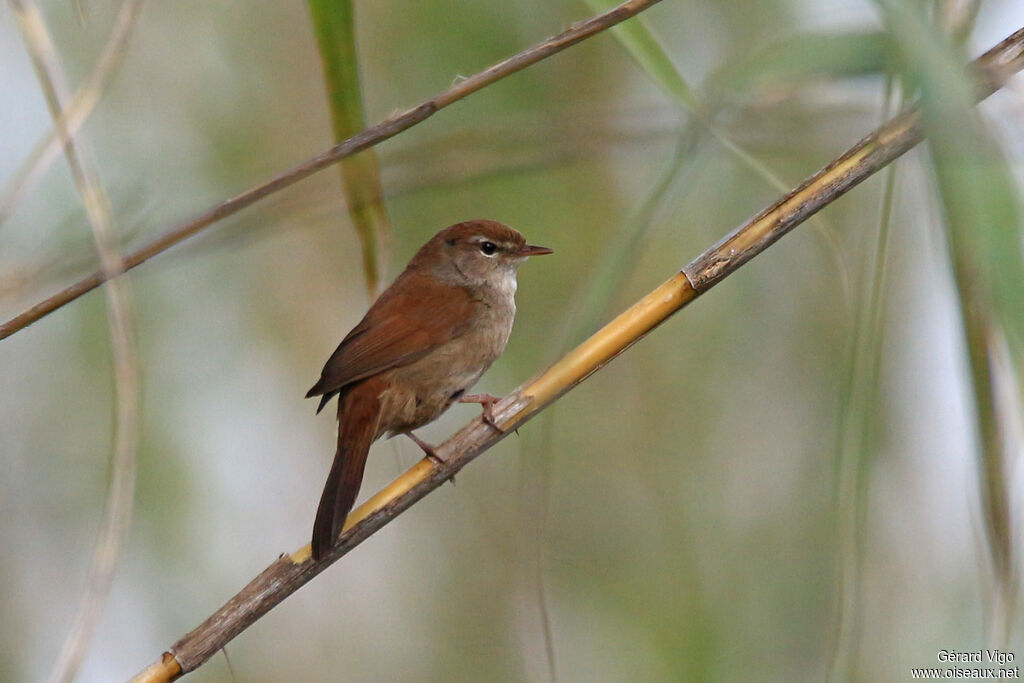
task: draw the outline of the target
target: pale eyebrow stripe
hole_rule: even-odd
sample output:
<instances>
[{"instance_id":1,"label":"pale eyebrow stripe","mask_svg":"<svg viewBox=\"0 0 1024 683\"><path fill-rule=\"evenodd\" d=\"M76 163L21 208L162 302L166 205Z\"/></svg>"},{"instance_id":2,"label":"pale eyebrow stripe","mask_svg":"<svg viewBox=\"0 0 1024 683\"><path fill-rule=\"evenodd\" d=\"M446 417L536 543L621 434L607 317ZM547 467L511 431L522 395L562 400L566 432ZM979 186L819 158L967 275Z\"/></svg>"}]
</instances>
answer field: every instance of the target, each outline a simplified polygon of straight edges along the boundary
<instances>
[{"instance_id":1,"label":"pale eyebrow stripe","mask_svg":"<svg viewBox=\"0 0 1024 683\"><path fill-rule=\"evenodd\" d=\"M495 244L501 249L507 251L511 251L515 246L513 243L489 238L483 235L475 235L467 240L472 243L478 243L490 241Z\"/></svg>"}]
</instances>

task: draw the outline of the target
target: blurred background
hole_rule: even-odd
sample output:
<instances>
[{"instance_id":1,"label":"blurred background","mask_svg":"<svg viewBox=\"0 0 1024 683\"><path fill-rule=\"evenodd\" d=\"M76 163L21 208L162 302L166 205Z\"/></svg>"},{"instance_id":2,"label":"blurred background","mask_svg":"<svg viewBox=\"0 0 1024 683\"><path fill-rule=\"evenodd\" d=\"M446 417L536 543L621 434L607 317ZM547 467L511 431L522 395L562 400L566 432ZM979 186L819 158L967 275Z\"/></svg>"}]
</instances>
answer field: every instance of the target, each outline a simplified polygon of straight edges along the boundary
<instances>
[{"instance_id":1,"label":"blurred background","mask_svg":"<svg viewBox=\"0 0 1024 683\"><path fill-rule=\"evenodd\" d=\"M938 666L937 652L998 645L1024 658L1020 626L993 642L993 570L972 378L934 171L924 150L915 150L747 265L484 456L256 623L227 647L232 667L218 654L187 681L463 681L904 680L914 667ZM390 235L384 242L386 284L425 240L448 224L479 216L504 221L556 253L521 268L516 326L507 351L476 388L499 395L512 390L781 194L766 172L790 188L879 125L893 101L884 14L869 2L663 2L644 14L643 24L715 129L711 130L612 34L603 34L461 101L377 148ZM278 556L306 544L334 447L336 421L302 397L339 341L368 307L359 242L333 167L238 214L130 272L141 387L138 477L130 532L78 681L122 681L158 657ZM327 147L334 140L320 58L306 2L146 3L121 64L81 132L96 157L118 234L129 248ZM0 343L0 541L0 681L42 681L52 669L82 597L110 480L115 397L104 294L97 290ZM595 12L588 3L357 2L356 29L366 121L375 122ZM0 226L0 307L5 320L98 266L87 222L65 160L59 156ZM52 123L13 11L0 8L0 183L9 181ZM118 4L45 2L40 7L73 87L83 82L108 38ZM980 107L986 128L1018 182L1024 145L1024 83L1019 78ZM986 0L963 20L966 53L974 57L1024 25L1021 3ZM420 459L411 441L378 441L364 479L361 501ZM478 410L458 405L419 435L440 443ZM1010 456L1001 475L1014 521L1021 474ZM1020 455L1011 429L1006 453Z\"/></svg>"}]
</instances>

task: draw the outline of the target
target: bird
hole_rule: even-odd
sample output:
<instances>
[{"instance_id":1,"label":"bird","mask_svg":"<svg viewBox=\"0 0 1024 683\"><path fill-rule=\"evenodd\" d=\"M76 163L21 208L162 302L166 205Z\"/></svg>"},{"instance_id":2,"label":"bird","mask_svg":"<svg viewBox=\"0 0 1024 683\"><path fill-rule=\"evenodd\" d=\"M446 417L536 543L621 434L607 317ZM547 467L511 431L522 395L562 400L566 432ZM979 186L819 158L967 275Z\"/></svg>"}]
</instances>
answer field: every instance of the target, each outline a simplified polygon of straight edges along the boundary
<instances>
[{"instance_id":1,"label":"bird","mask_svg":"<svg viewBox=\"0 0 1024 683\"><path fill-rule=\"evenodd\" d=\"M318 414L334 396L338 398L338 427L337 448L315 517L311 546L313 559L319 562L337 541L360 488L370 445L382 436L408 435L431 459L440 460L432 447L411 432L433 421L456 402L481 404L484 421L497 429L490 409L498 399L491 395L466 393L506 348L516 311L517 268L529 257L554 253L552 249L528 244L519 232L497 221L480 219L461 222L443 229L421 247L395 281L376 299L360 322L344 338L324 366L320 377L305 397L320 397Z\"/></svg>"}]
</instances>

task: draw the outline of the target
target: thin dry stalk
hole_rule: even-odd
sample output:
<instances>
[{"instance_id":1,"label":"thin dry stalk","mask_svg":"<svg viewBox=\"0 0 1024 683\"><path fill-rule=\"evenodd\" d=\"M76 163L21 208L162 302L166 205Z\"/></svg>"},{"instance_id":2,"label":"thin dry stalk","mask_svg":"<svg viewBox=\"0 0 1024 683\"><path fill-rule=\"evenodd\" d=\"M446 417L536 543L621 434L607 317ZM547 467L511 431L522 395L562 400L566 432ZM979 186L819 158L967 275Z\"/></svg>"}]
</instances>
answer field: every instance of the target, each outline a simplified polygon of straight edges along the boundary
<instances>
[{"instance_id":1,"label":"thin dry stalk","mask_svg":"<svg viewBox=\"0 0 1024 683\"><path fill-rule=\"evenodd\" d=\"M388 200L439 188L456 187L493 178L527 173L585 161L616 150L630 151L633 145L649 140L662 140L676 133L679 128L671 108L653 107L639 110L619 119L607 120L591 112L579 118L574 115L572 125L538 116L509 117L492 126L453 133L424 143L407 146L381 158ZM92 254L82 254L73 246L60 253L50 254L35 260L20 259L0 274L0 307L6 301L14 301L28 290L34 290L60 282L86 270L92 265ZM234 227L264 234L277 228L282 216L288 214L291 224L314 222L319 218L334 215L348 206L343 197L310 203L307 197L280 194L273 198L273 215L258 224L246 224ZM128 243L142 231L139 223L130 226L121 224L119 231L123 243ZM213 250L230 238L230 230L210 237L204 248ZM483 152L471 149L483 140L502 143L500 149Z\"/></svg>"},{"instance_id":2,"label":"thin dry stalk","mask_svg":"<svg viewBox=\"0 0 1024 683\"><path fill-rule=\"evenodd\" d=\"M291 555L282 555L204 622L173 645L160 659L131 679L136 683L170 681L198 667L238 634L341 557L461 470L464 466L649 333L662 322L736 270L802 222L919 143L923 138L917 111L911 110L892 119L802 184L731 233L647 295L543 373L519 387L492 408L499 432L477 417L436 449L444 464L423 459L350 514L338 543L320 562L313 562L308 544ZM1024 67L1024 29L1019 30L972 64L979 76L978 97L983 98L995 91L1014 73Z\"/></svg>"},{"instance_id":3,"label":"thin dry stalk","mask_svg":"<svg viewBox=\"0 0 1024 683\"><path fill-rule=\"evenodd\" d=\"M61 129L73 137L80 129L97 104L125 54L128 42L134 31L142 5L142 0L127 0L122 3L107 41L93 69L67 106L63 107L52 128L39 140L0 193L0 225L10 216L22 199L41 178L59 154L66 136L62 136Z\"/></svg>"},{"instance_id":4,"label":"thin dry stalk","mask_svg":"<svg viewBox=\"0 0 1024 683\"><path fill-rule=\"evenodd\" d=\"M976 268L956 251L953 258L970 368L980 450L978 468L985 540L987 544L993 582L987 605L986 625L987 637L993 647L1007 648L1014 617L1018 578L1014 546L1012 515L1012 489L1009 475L1014 459L1010 424L1014 411L1011 392L1001 391L1001 379L1012 373L1005 372L1011 364L1002 331L992 315L989 295L977 284L985 280L977 276Z\"/></svg>"},{"instance_id":5,"label":"thin dry stalk","mask_svg":"<svg viewBox=\"0 0 1024 683\"><path fill-rule=\"evenodd\" d=\"M873 250L866 253L864 260L864 277L871 276L856 302L852 334L840 396L835 448L838 458L835 486L837 521L837 597L834 629L829 647L827 681L852 679L862 636L862 563L866 532L864 522L867 506L867 478L874 437L872 407L876 404L884 326L884 296L886 284L886 266L891 222L896 191L896 166L886 168L877 238ZM899 94L893 78L889 77L886 82L883 104L883 120L906 106L905 96Z\"/></svg>"},{"instance_id":6,"label":"thin dry stalk","mask_svg":"<svg viewBox=\"0 0 1024 683\"><path fill-rule=\"evenodd\" d=\"M577 23L566 30L465 79L407 111L397 114L313 157L230 199L224 201L191 220L167 231L161 236L125 256L122 263L122 270L127 271L222 219L339 161L371 147L425 120L438 111L487 86L572 46L629 18L655 4L661 0L629 0L609 11ZM101 285L108 279L103 271L97 271L32 307L0 326L0 339L5 338Z\"/></svg>"},{"instance_id":7,"label":"thin dry stalk","mask_svg":"<svg viewBox=\"0 0 1024 683\"><path fill-rule=\"evenodd\" d=\"M121 547L130 523L135 484L138 431L138 387L137 350L133 333L134 321L129 287L126 279L112 279L106 289L110 343L114 363L116 416L114 430L114 454L104 516L96 543L87 583L75 618L50 677L51 681L70 682L78 671L108 597ZM57 129L77 190L81 196L103 271L109 279L120 274L121 255L108 204L89 152L80 141L73 138L64 124L64 108L70 100L69 91L52 38L38 9L30 0L9 0L19 23Z\"/></svg>"}]
</instances>

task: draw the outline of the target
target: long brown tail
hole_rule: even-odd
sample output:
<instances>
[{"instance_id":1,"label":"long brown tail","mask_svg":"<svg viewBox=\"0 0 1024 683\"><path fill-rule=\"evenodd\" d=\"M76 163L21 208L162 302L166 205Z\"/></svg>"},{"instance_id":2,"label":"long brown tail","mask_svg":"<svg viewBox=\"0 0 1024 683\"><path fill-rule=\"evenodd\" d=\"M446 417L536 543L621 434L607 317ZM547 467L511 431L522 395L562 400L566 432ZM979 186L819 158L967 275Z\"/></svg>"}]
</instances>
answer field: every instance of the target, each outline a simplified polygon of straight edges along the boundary
<instances>
[{"instance_id":1,"label":"long brown tail","mask_svg":"<svg viewBox=\"0 0 1024 683\"><path fill-rule=\"evenodd\" d=\"M343 528L347 516L353 506L361 484L369 449L375 437L380 416L380 388L376 379L369 379L341 393L339 403L339 426L337 451L321 497L313 528L312 539L312 555L315 560L319 560L332 548Z\"/></svg>"}]
</instances>

